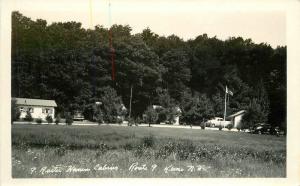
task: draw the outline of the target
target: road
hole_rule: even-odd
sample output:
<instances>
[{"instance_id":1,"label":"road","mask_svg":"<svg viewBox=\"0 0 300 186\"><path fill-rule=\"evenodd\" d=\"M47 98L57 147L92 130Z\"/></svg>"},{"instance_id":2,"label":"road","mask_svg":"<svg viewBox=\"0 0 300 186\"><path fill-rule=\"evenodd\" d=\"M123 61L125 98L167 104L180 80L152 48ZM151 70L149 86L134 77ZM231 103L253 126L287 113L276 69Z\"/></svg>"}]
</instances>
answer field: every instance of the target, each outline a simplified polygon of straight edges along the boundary
<instances>
[{"instance_id":1,"label":"road","mask_svg":"<svg viewBox=\"0 0 300 186\"><path fill-rule=\"evenodd\" d=\"M201 130L201 127L199 126L192 126L192 127L188 125L176 125L158 124L151 124L151 127L171 128L179 128L186 129ZM71 124L75 126L96 126L99 124L95 122L85 121L75 121ZM13 124L32 124L37 125L37 123L35 122L30 122L20 121L16 121L18 122L13 122ZM103 125L113 125L119 127L128 127L128 125L126 124L100 124ZM130 127L149 127L149 124L148 124L142 123L144 124L140 124L137 126L134 125ZM219 130L218 128L208 127L206 127L205 130ZM222 130L227 131L232 131L236 132L238 131L237 129L233 129L229 130L227 128L223 128ZM44 122L40 125L48 125L48 123ZM59 125L66 125L66 123L59 123ZM51 124L54 125L55 125L55 123Z\"/></svg>"}]
</instances>

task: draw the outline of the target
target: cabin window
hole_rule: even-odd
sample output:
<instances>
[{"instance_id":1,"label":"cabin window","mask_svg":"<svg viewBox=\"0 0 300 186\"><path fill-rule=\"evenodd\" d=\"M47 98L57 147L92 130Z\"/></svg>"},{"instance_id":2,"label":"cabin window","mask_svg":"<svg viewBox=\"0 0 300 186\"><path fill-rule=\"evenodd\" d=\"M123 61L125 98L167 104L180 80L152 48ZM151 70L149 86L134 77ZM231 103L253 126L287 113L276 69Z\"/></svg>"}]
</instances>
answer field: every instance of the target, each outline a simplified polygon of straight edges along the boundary
<instances>
[{"instance_id":1,"label":"cabin window","mask_svg":"<svg viewBox=\"0 0 300 186\"><path fill-rule=\"evenodd\" d=\"M42 111L42 113L48 114L52 114L52 109L48 108L43 108Z\"/></svg>"},{"instance_id":2,"label":"cabin window","mask_svg":"<svg viewBox=\"0 0 300 186\"><path fill-rule=\"evenodd\" d=\"M47 112L46 108L43 108L42 111L42 113L47 113Z\"/></svg>"}]
</instances>

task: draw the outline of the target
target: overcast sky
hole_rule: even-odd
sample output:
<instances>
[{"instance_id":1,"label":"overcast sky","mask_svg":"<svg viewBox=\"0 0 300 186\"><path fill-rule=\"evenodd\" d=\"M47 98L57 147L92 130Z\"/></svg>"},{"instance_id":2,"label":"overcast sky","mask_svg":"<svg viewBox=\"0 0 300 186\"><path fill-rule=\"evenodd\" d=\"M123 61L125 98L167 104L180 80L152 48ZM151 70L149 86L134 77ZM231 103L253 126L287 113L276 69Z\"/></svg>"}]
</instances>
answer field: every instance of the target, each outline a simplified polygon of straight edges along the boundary
<instances>
[{"instance_id":1,"label":"overcast sky","mask_svg":"<svg viewBox=\"0 0 300 186\"><path fill-rule=\"evenodd\" d=\"M155 0L150 1L140 0L110 0L111 4L110 14L109 11L109 0L14 0L14 10L18 10L24 15L30 17L34 20L38 18L45 19L48 23L62 21L74 21L81 22L83 27L87 28L99 24L107 27L111 24L129 24L132 28L132 33L141 32L144 28L148 27L154 32L158 34L167 36L173 34L177 35L185 40L194 38L199 35L206 33L211 37L216 36L220 39L224 40L231 36L237 37L250 38L256 43L264 42L269 44L273 47L280 45L286 45L286 16L281 4L261 3L224 3L216 2L212 3L207 1L193 0L179 1L181 0L167 0L163 1Z\"/></svg>"}]
</instances>

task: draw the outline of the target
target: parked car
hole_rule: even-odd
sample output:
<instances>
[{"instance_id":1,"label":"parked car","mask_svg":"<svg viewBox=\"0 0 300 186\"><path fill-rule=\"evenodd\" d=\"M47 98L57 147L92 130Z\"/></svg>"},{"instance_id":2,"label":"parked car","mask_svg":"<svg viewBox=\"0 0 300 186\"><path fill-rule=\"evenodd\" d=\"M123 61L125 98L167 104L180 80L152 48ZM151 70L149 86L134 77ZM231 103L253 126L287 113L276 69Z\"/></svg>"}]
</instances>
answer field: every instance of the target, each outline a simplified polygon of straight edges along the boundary
<instances>
[{"instance_id":1,"label":"parked car","mask_svg":"<svg viewBox=\"0 0 300 186\"><path fill-rule=\"evenodd\" d=\"M265 134L278 135L276 136L282 135L282 132L279 127L274 127L269 124L263 123L259 123L257 124L253 127L251 129L251 133L258 134Z\"/></svg>"},{"instance_id":2,"label":"parked car","mask_svg":"<svg viewBox=\"0 0 300 186\"><path fill-rule=\"evenodd\" d=\"M231 124L231 121L224 121L223 118L217 117L212 118L211 120L209 120L206 122L206 126L213 127L226 127Z\"/></svg>"},{"instance_id":3,"label":"parked car","mask_svg":"<svg viewBox=\"0 0 300 186\"><path fill-rule=\"evenodd\" d=\"M73 116L73 120L77 120L82 121L84 120L84 116L83 116L82 112L78 111L76 111Z\"/></svg>"},{"instance_id":4,"label":"parked car","mask_svg":"<svg viewBox=\"0 0 300 186\"><path fill-rule=\"evenodd\" d=\"M251 133L258 134L270 134L271 129L271 125L270 124L262 123L257 123L259 124L255 124L250 130L251 130Z\"/></svg>"},{"instance_id":5,"label":"parked car","mask_svg":"<svg viewBox=\"0 0 300 186\"><path fill-rule=\"evenodd\" d=\"M282 135L286 135L285 134L284 130L280 129L280 127L276 126L277 127L272 127L270 131L270 134L278 136Z\"/></svg>"}]
</instances>

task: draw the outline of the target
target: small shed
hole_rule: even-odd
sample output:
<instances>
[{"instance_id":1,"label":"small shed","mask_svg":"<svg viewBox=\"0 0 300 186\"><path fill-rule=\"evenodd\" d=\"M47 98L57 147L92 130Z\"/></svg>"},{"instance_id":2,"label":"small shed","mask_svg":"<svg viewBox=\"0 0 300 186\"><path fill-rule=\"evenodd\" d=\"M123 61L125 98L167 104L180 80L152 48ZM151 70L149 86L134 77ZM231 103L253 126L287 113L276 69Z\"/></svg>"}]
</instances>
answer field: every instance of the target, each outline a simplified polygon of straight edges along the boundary
<instances>
[{"instance_id":1,"label":"small shed","mask_svg":"<svg viewBox=\"0 0 300 186\"><path fill-rule=\"evenodd\" d=\"M27 98L11 98L16 101L16 105L18 108L20 112L20 119L26 118L25 117L28 111L30 112L33 119L41 118L41 119L45 120L45 119L48 115L54 118L55 114L55 107L57 107L55 100L34 99L33 99Z\"/></svg>"},{"instance_id":2,"label":"small shed","mask_svg":"<svg viewBox=\"0 0 300 186\"><path fill-rule=\"evenodd\" d=\"M242 111L239 111L233 114L228 116L229 117L226 117L230 119L232 123L234 128L238 128L241 124L242 120L243 117L246 112L245 110L240 110Z\"/></svg>"}]
</instances>

